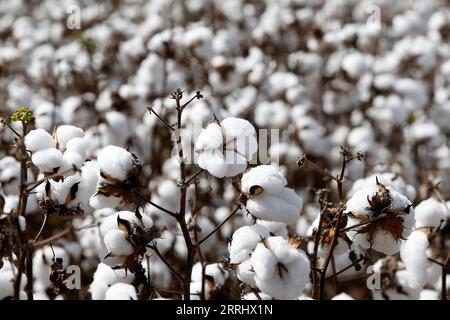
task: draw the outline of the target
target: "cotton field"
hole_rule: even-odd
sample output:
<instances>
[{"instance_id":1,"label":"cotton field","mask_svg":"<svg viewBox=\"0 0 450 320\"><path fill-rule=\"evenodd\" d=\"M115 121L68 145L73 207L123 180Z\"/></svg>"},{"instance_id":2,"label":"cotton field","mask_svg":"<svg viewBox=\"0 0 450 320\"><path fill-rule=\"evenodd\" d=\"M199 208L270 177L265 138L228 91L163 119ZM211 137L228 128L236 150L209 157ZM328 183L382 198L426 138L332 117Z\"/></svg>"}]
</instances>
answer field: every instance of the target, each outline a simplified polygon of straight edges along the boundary
<instances>
[{"instance_id":1,"label":"cotton field","mask_svg":"<svg viewBox=\"0 0 450 320\"><path fill-rule=\"evenodd\" d=\"M447 300L450 290L450 4L445 0L407 0L170 0L44 1L1 0L0 9L0 300Z\"/></svg>"}]
</instances>

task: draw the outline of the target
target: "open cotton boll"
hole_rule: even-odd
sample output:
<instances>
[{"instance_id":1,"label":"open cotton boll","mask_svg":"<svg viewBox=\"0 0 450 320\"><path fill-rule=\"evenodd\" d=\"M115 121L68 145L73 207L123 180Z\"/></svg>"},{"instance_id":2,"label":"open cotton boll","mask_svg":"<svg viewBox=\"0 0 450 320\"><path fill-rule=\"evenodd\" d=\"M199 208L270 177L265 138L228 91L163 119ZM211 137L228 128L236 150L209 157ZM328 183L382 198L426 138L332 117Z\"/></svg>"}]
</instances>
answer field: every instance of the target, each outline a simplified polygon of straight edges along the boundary
<instances>
[{"instance_id":1,"label":"open cotton boll","mask_svg":"<svg viewBox=\"0 0 450 320\"><path fill-rule=\"evenodd\" d=\"M127 239L127 235L123 230L114 229L107 232L104 238L104 242L107 250L114 256L127 256L133 253L134 249L130 242Z\"/></svg>"},{"instance_id":2,"label":"open cotton boll","mask_svg":"<svg viewBox=\"0 0 450 320\"><path fill-rule=\"evenodd\" d=\"M97 156L97 161L100 168L105 173L113 178L121 181L126 180L129 172L132 168L134 164L132 154L122 148L110 145L100 150Z\"/></svg>"},{"instance_id":3,"label":"open cotton boll","mask_svg":"<svg viewBox=\"0 0 450 320\"><path fill-rule=\"evenodd\" d=\"M150 229L153 225L153 221L150 217L143 215L141 220L138 218L134 212L128 211L119 211L104 218L100 226L100 233L104 236L111 230L118 229L118 218L128 221L132 227L139 226L146 230Z\"/></svg>"},{"instance_id":4,"label":"open cotton boll","mask_svg":"<svg viewBox=\"0 0 450 320\"><path fill-rule=\"evenodd\" d=\"M248 198L246 205L247 210L254 216L261 219L270 221L283 222L287 224L295 222L298 218L303 204L301 198L297 195L293 189L285 188L287 181L273 166L266 165L262 165L251 169L244 174L241 181L241 190Z\"/></svg>"},{"instance_id":5,"label":"open cotton boll","mask_svg":"<svg viewBox=\"0 0 450 320\"><path fill-rule=\"evenodd\" d=\"M34 153L34 152L54 147L54 142L51 136L46 130L42 129L34 129L36 130L32 130L26 135L24 140L26 149Z\"/></svg>"},{"instance_id":6,"label":"open cotton boll","mask_svg":"<svg viewBox=\"0 0 450 320\"><path fill-rule=\"evenodd\" d=\"M414 222L414 212L410 201L404 196L389 186L378 183L376 187L370 187L364 188L356 192L346 203L346 212L348 216L347 228L365 221L377 218L380 220L372 222L369 229L354 228L346 232L349 238L364 249L372 248L377 251L389 255L395 254L399 251L401 243L400 240L408 237L412 230Z\"/></svg>"},{"instance_id":7,"label":"open cotton boll","mask_svg":"<svg viewBox=\"0 0 450 320\"><path fill-rule=\"evenodd\" d=\"M225 119L219 124L213 122L200 132L195 145L195 151L198 155L198 165L213 175L220 178L234 176L244 171L248 161L252 159L257 150L256 132L252 124L246 120L237 118L230 117Z\"/></svg>"},{"instance_id":8,"label":"open cotton boll","mask_svg":"<svg viewBox=\"0 0 450 320\"><path fill-rule=\"evenodd\" d=\"M117 283L113 285L106 291L105 298L105 300L137 300L137 295L135 287L130 284L122 283Z\"/></svg>"},{"instance_id":9,"label":"open cotton boll","mask_svg":"<svg viewBox=\"0 0 450 320\"><path fill-rule=\"evenodd\" d=\"M263 292L277 299L295 299L301 295L306 286L309 281L310 263L306 255L303 251L291 248L286 240L281 237L268 237L265 241L258 244L253 253L250 260L255 274L255 281L258 288Z\"/></svg>"},{"instance_id":10,"label":"open cotton boll","mask_svg":"<svg viewBox=\"0 0 450 320\"><path fill-rule=\"evenodd\" d=\"M251 257L251 253L259 242L266 238L270 236L269 231L265 226L258 224L250 226L244 226L238 229L233 233L232 240L229 246L230 258L230 262L233 264L237 264L242 262Z\"/></svg>"},{"instance_id":11,"label":"open cotton boll","mask_svg":"<svg viewBox=\"0 0 450 320\"><path fill-rule=\"evenodd\" d=\"M71 139L76 138L82 138L84 135L84 131L80 128L74 126L68 125L60 125L56 130L56 138L58 145L61 150L65 150L66 146L66 145Z\"/></svg>"},{"instance_id":12,"label":"open cotton boll","mask_svg":"<svg viewBox=\"0 0 450 320\"><path fill-rule=\"evenodd\" d=\"M400 255L406 269L410 272L411 276L410 280L411 286L416 287L422 287L426 284L428 275L427 272L428 259L427 252L429 245L428 237L426 233L419 231L413 231L410 235L406 241L402 245L400 251Z\"/></svg>"},{"instance_id":13,"label":"open cotton boll","mask_svg":"<svg viewBox=\"0 0 450 320\"><path fill-rule=\"evenodd\" d=\"M434 231L441 229L445 226L446 222L446 215L447 209L444 204L433 198L429 198L419 203L415 208L415 220L416 218L415 227L416 229L423 228L430 228Z\"/></svg>"},{"instance_id":14,"label":"open cotton boll","mask_svg":"<svg viewBox=\"0 0 450 320\"><path fill-rule=\"evenodd\" d=\"M130 283L134 280L134 274L130 272L125 272L125 270L114 270L109 266L103 263L99 263L96 270L94 274L94 278L89 288L89 292L90 292L93 300L104 300L106 292L112 285L119 282Z\"/></svg>"},{"instance_id":15,"label":"open cotton boll","mask_svg":"<svg viewBox=\"0 0 450 320\"><path fill-rule=\"evenodd\" d=\"M57 172L61 168L68 166L67 161L63 158L63 154L58 149L52 148L47 148L33 153L32 157L32 161L39 169L43 173L52 173Z\"/></svg>"}]
</instances>

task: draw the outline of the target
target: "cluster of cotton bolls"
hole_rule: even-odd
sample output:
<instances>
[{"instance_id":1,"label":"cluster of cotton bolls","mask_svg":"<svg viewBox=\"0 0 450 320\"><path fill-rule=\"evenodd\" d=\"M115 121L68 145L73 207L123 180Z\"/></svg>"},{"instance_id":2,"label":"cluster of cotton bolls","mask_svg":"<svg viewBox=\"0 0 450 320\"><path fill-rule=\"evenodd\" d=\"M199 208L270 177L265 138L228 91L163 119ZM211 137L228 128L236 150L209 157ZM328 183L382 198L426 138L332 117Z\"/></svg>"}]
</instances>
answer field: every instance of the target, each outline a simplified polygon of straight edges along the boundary
<instances>
[{"instance_id":1,"label":"cluster of cotton bolls","mask_svg":"<svg viewBox=\"0 0 450 320\"><path fill-rule=\"evenodd\" d=\"M38 2L0 0L0 118L0 262L0 299L13 297L43 299L312 299L439 299L442 295L442 266L449 254L450 184L450 10L444 1L327 0L323 1L275 0L191 0L77 1L80 11L80 28L68 29L68 1L45 0ZM55 283L49 279L49 270L58 257L63 260L59 271L74 263L81 268L82 289L54 292ZM19 234L34 242L32 292L27 291L25 269L18 289L10 284L18 279L21 252L26 243L16 244ZM29 107L35 119L27 125L9 117L20 106ZM381 277L380 286L368 286L366 280L372 273ZM299 167L297 160L304 154L308 162Z\"/></svg>"}]
</instances>

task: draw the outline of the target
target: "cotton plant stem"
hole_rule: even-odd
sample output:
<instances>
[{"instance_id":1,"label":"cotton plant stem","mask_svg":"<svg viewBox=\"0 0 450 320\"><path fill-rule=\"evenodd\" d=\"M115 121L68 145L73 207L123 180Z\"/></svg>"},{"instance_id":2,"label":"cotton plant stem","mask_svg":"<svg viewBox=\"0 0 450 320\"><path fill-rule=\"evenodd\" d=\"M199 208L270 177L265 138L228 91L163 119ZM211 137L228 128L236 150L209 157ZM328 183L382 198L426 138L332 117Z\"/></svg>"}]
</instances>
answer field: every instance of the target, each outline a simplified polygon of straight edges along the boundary
<instances>
[{"instance_id":1,"label":"cotton plant stem","mask_svg":"<svg viewBox=\"0 0 450 320\"><path fill-rule=\"evenodd\" d=\"M179 212L177 216L177 220L182 232L186 244L187 250L186 264L183 285L183 294L185 300L190 300L190 285L193 265L196 252L196 248L193 244L186 221L186 216L185 218L186 210L187 187L186 180L186 164L185 162L180 132L182 128L182 114L184 107L181 106L181 102L182 94L181 90L177 90L172 93L172 97L175 99L177 107L177 137L176 141L178 150L178 155L180 163L180 197Z\"/></svg>"},{"instance_id":2,"label":"cotton plant stem","mask_svg":"<svg viewBox=\"0 0 450 320\"><path fill-rule=\"evenodd\" d=\"M44 228L47 221L48 216L46 212L45 214L44 212L43 221L39 230L37 234L34 239L35 243L39 238L40 236L43 231Z\"/></svg>"},{"instance_id":3,"label":"cotton plant stem","mask_svg":"<svg viewBox=\"0 0 450 320\"><path fill-rule=\"evenodd\" d=\"M238 206L218 225L202 239L196 244L196 246L200 246L203 243L209 238L216 232L232 217L233 217L240 208Z\"/></svg>"},{"instance_id":4,"label":"cotton plant stem","mask_svg":"<svg viewBox=\"0 0 450 320\"><path fill-rule=\"evenodd\" d=\"M327 277L326 278L325 280L328 280L336 277L340 274L346 271L356 265L360 262L364 260L364 257L360 257L357 261L354 262L342 269Z\"/></svg>"},{"instance_id":5,"label":"cotton plant stem","mask_svg":"<svg viewBox=\"0 0 450 320\"><path fill-rule=\"evenodd\" d=\"M164 257L159 250L156 245L152 245L148 247L151 248L161 260L170 270L180 282L182 285L184 281L183 277L172 267L172 266Z\"/></svg>"},{"instance_id":6,"label":"cotton plant stem","mask_svg":"<svg viewBox=\"0 0 450 320\"><path fill-rule=\"evenodd\" d=\"M20 153L22 157L20 161L21 168L20 173L20 194L19 201L16 213L17 214L16 221L16 226L19 237L20 245L20 259L19 266L14 285L14 299L18 301L20 293L20 286L22 278L22 274L25 270L27 268L26 272L27 282L31 288L27 291L27 300L33 300L32 287L32 271L30 274L29 269L32 270L32 251L31 251L26 232L22 231L19 221L20 216L24 217L25 215L29 194L26 190L26 185L28 177L27 174L27 165L26 152L24 140L27 130L26 124L22 121L23 133L24 134L19 136L21 151ZM31 290L31 293L28 291Z\"/></svg>"},{"instance_id":7,"label":"cotton plant stem","mask_svg":"<svg viewBox=\"0 0 450 320\"><path fill-rule=\"evenodd\" d=\"M314 246L314 250L312 260L314 269L315 268L317 268L317 256L320 239L321 234L322 230L322 226L324 217L324 210L321 210L320 215L318 228L317 228L315 237ZM319 285L317 281L317 275L316 271L313 270L312 277L313 275L313 297L316 298L319 291L318 288Z\"/></svg>"},{"instance_id":8,"label":"cotton plant stem","mask_svg":"<svg viewBox=\"0 0 450 320\"><path fill-rule=\"evenodd\" d=\"M339 232L335 232L332 241L330 245L330 249L327 255L324 263L321 270L320 277L320 286L319 299L323 301L324 295L325 278L327 270L327 269L331 259L333 252L338 240ZM343 209L338 210L337 224L336 229L340 226L341 219L343 213Z\"/></svg>"},{"instance_id":9,"label":"cotton plant stem","mask_svg":"<svg viewBox=\"0 0 450 320\"><path fill-rule=\"evenodd\" d=\"M337 210L337 219L335 228L335 232L331 242L329 251L322 266L320 274L319 293L319 299L322 300L324 299L324 294L326 277L326 273L330 262L333 255L334 250L337 244L340 233L339 230L343 213L345 209L342 187L346 168L347 162L349 161L346 156L346 154L343 150L342 155L342 163L340 173L338 176L333 178L337 183L339 202ZM332 175L329 176L333 177Z\"/></svg>"}]
</instances>

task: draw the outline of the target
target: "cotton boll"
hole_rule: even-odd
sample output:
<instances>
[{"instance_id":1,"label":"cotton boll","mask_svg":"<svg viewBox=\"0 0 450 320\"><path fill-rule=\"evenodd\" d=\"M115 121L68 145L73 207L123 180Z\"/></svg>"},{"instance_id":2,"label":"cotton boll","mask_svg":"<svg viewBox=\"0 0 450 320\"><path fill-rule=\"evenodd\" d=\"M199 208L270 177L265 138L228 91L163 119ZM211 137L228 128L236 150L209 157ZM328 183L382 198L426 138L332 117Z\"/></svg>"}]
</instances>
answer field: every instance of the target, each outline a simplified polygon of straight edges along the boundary
<instances>
[{"instance_id":1,"label":"cotton boll","mask_svg":"<svg viewBox=\"0 0 450 320\"><path fill-rule=\"evenodd\" d=\"M237 264L242 262L251 257L251 253L259 242L263 239L269 237L269 231L265 226L258 224L250 226L244 226L236 230L232 236L232 240L229 246L230 258L230 262L233 264Z\"/></svg>"},{"instance_id":2,"label":"cotton boll","mask_svg":"<svg viewBox=\"0 0 450 320\"><path fill-rule=\"evenodd\" d=\"M132 228L138 226L146 230L150 229L153 225L153 221L150 217L143 215L141 220L138 218L134 212L128 211L119 211L104 218L100 226L100 232L104 237L111 230L118 229L118 218L125 220L129 222Z\"/></svg>"},{"instance_id":3,"label":"cotton boll","mask_svg":"<svg viewBox=\"0 0 450 320\"><path fill-rule=\"evenodd\" d=\"M105 300L137 300L137 295L136 290L133 285L122 283L117 283L113 285L106 291L105 296Z\"/></svg>"},{"instance_id":4,"label":"cotton boll","mask_svg":"<svg viewBox=\"0 0 450 320\"><path fill-rule=\"evenodd\" d=\"M111 145L100 150L97 156L97 161L101 170L103 171L113 178L121 181L126 180L129 172L132 168L134 163L132 154L122 148Z\"/></svg>"},{"instance_id":5,"label":"cotton boll","mask_svg":"<svg viewBox=\"0 0 450 320\"><path fill-rule=\"evenodd\" d=\"M405 265L406 269L410 272L411 276L411 286L416 287L423 287L427 281L427 271L428 257L426 251L429 246L428 236L424 232L418 231L414 231L403 244L400 251L401 258Z\"/></svg>"},{"instance_id":6,"label":"cotton boll","mask_svg":"<svg viewBox=\"0 0 450 320\"><path fill-rule=\"evenodd\" d=\"M68 141L74 138L82 138L84 135L84 131L80 128L74 126L68 125L62 125L57 128L56 133L56 139L60 149L64 151L68 142Z\"/></svg>"},{"instance_id":7,"label":"cotton boll","mask_svg":"<svg viewBox=\"0 0 450 320\"><path fill-rule=\"evenodd\" d=\"M127 234L121 230L114 229L109 231L105 234L104 240L107 249L112 255L117 256L127 256L133 253L134 249L130 242L127 239Z\"/></svg>"},{"instance_id":8,"label":"cotton boll","mask_svg":"<svg viewBox=\"0 0 450 320\"><path fill-rule=\"evenodd\" d=\"M26 149L32 152L32 153L46 149L54 147L54 142L51 136L48 132L43 129L34 129L36 130L32 130L26 135L24 140Z\"/></svg>"},{"instance_id":9,"label":"cotton boll","mask_svg":"<svg viewBox=\"0 0 450 320\"><path fill-rule=\"evenodd\" d=\"M60 168L67 167L67 162L64 160L63 155L58 149L52 148L47 148L33 153L32 157L32 161L39 169L43 173L52 173L59 170Z\"/></svg>"},{"instance_id":10,"label":"cotton boll","mask_svg":"<svg viewBox=\"0 0 450 320\"><path fill-rule=\"evenodd\" d=\"M246 120L235 118L227 118L219 124L213 123L209 124L206 129L203 129L197 139L195 150L198 155L198 163L201 168L205 169L211 174L220 178L227 176L228 177L234 176L244 171L248 161L252 159L257 150L256 132L251 123Z\"/></svg>"},{"instance_id":11,"label":"cotton boll","mask_svg":"<svg viewBox=\"0 0 450 320\"><path fill-rule=\"evenodd\" d=\"M99 263L95 272L93 281L89 289L93 300L104 300L106 292L113 284L120 282L131 283L134 278L134 274L130 272L126 272L123 270L115 270L103 263Z\"/></svg>"},{"instance_id":12,"label":"cotton boll","mask_svg":"<svg viewBox=\"0 0 450 320\"><path fill-rule=\"evenodd\" d=\"M259 243L252 254L251 261L255 275L255 281L259 289L263 292L277 299L294 299L301 295L306 285L309 281L310 264L306 254L302 251L290 247L285 239L278 237L269 237L263 243Z\"/></svg>"},{"instance_id":13,"label":"cotton boll","mask_svg":"<svg viewBox=\"0 0 450 320\"><path fill-rule=\"evenodd\" d=\"M415 208L415 220L416 218L415 227L416 229L423 228L431 228L435 231L444 227L446 223L446 214L447 208L441 203L433 198L430 198L425 200L418 204Z\"/></svg>"},{"instance_id":14,"label":"cotton boll","mask_svg":"<svg viewBox=\"0 0 450 320\"><path fill-rule=\"evenodd\" d=\"M302 199L297 195L293 189L286 188L286 180L274 167L266 165L262 165L251 169L243 175L241 183L241 191L247 195L248 199L246 203L247 210L254 216L264 220L282 222L289 224L297 220L302 206Z\"/></svg>"},{"instance_id":15,"label":"cotton boll","mask_svg":"<svg viewBox=\"0 0 450 320\"><path fill-rule=\"evenodd\" d=\"M414 222L414 211L410 201L404 196L396 191L391 187L380 184L376 187L372 187L364 188L356 192L346 203L346 211L349 216L347 226L348 228L364 221L372 219L378 216L385 215L384 219L377 222L373 222L371 228L371 234L364 232L359 232L357 228L352 229L347 232L348 237L357 244L366 249L370 248L388 255L392 255L399 251L402 238L407 238L411 232ZM377 199L381 199L381 203L387 208L383 210L390 213L388 214L380 212L376 207Z\"/></svg>"}]
</instances>

